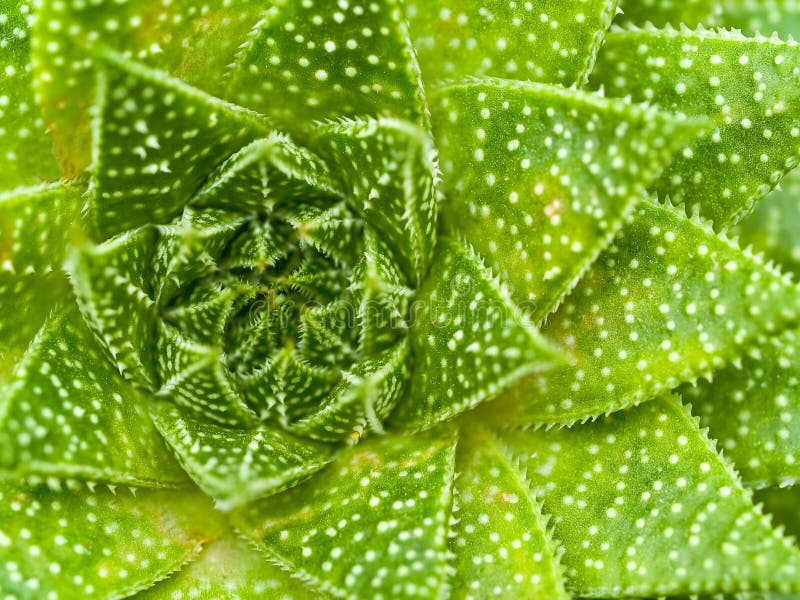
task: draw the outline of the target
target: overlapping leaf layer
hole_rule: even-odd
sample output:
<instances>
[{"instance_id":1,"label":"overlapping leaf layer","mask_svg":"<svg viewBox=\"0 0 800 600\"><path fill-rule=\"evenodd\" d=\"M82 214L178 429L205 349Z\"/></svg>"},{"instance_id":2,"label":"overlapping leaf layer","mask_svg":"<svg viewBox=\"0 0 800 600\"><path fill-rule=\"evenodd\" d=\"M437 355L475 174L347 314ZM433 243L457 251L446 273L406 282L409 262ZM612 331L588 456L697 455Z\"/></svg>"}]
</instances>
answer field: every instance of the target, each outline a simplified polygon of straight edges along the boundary
<instances>
[{"instance_id":1,"label":"overlapping leaf layer","mask_svg":"<svg viewBox=\"0 0 800 600\"><path fill-rule=\"evenodd\" d=\"M800 557L797 483L800 479L800 269L800 180L793 171L800 155L800 12L794 2L633 0L437 1L282 0L270 3L221 0L0 0L0 394L0 598L463 598L800 597Z\"/></svg>"}]
</instances>

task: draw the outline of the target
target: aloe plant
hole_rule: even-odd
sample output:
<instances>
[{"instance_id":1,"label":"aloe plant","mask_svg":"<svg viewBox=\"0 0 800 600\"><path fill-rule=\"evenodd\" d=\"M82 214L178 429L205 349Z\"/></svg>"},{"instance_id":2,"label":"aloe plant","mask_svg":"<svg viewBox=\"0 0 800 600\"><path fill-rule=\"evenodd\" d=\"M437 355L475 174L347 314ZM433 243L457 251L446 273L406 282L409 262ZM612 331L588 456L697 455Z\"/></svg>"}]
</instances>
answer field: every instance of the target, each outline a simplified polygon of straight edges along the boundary
<instances>
[{"instance_id":1,"label":"aloe plant","mask_svg":"<svg viewBox=\"0 0 800 600\"><path fill-rule=\"evenodd\" d=\"M800 494L800 292L792 277L799 273L800 137L800 6L788 1L554 0L519 1L415 0L241 0L0 0L0 289L0 598L638 598L709 596L776 599L800 596Z\"/></svg>"}]
</instances>

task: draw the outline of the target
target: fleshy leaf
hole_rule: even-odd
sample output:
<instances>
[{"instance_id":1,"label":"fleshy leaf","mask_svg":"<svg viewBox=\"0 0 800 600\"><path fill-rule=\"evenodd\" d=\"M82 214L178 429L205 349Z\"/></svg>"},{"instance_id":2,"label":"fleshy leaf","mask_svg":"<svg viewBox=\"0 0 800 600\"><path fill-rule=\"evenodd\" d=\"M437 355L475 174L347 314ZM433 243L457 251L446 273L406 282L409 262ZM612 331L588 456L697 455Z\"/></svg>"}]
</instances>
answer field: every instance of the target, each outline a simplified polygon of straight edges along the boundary
<instances>
[{"instance_id":1,"label":"fleshy leaf","mask_svg":"<svg viewBox=\"0 0 800 600\"><path fill-rule=\"evenodd\" d=\"M329 169L319 158L306 149L295 144L286 135L273 132L265 138L256 140L235 153L222 164L192 200L194 205L241 211L263 211L274 206L279 200L285 203L301 198L305 201L318 197L334 197L341 194L335 189L328 173Z\"/></svg>"},{"instance_id":2,"label":"fleshy leaf","mask_svg":"<svg viewBox=\"0 0 800 600\"><path fill-rule=\"evenodd\" d=\"M616 10L616 0L541 0L537 2L504 2L493 0L478 5L467 0L414 0L405 3L414 45L420 56L420 61L426 81L467 76L493 76L565 85L584 84L592 68L596 54Z\"/></svg>"},{"instance_id":3,"label":"fleshy leaf","mask_svg":"<svg viewBox=\"0 0 800 600\"><path fill-rule=\"evenodd\" d=\"M282 494L259 501L233 513L235 526L273 561L318 589L338 597L354 599L366 595L388 598L439 598L446 587L448 521L452 503L454 472L455 437L442 431L411 437L402 435L374 437L342 452L334 462L308 483L300 485Z\"/></svg>"},{"instance_id":4,"label":"fleshy leaf","mask_svg":"<svg viewBox=\"0 0 800 600\"><path fill-rule=\"evenodd\" d=\"M0 270L18 274L41 273L61 269L67 247L71 243L80 239L79 225L82 206L81 189L76 185L58 183L34 188L19 188L14 191L0 194Z\"/></svg>"},{"instance_id":5,"label":"fleshy leaf","mask_svg":"<svg viewBox=\"0 0 800 600\"><path fill-rule=\"evenodd\" d=\"M215 599L227 598L232 600L256 598L271 598L283 600L318 600L319 596L313 593L295 578L267 562L263 555L250 548L245 542L229 535L207 545L197 559L175 574L136 596L137 600L171 600L188 597Z\"/></svg>"},{"instance_id":6,"label":"fleshy leaf","mask_svg":"<svg viewBox=\"0 0 800 600\"><path fill-rule=\"evenodd\" d=\"M604 86L609 93L653 102L664 109L681 111L689 115L710 115L717 128L688 145L660 177L653 188L660 195L699 209L701 216L712 221L718 230L749 213L755 203L776 185L787 171L796 165L800 156L800 90L797 83L800 66L800 45L793 41L784 42L776 38L746 38L738 32L679 29L659 30L647 27L613 31L608 35L593 75L593 82Z\"/></svg>"},{"instance_id":7,"label":"fleshy leaf","mask_svg":"<svg viewBox=\"0 0 800 600\"><path fill-rule=\"evenodd\" d=\"M642 26L649 22L658 27L669 25L676 27L682 24L690 26L699 25L714 26L718 24L718 20L723 12L723 3L719 0L621 0L622 15L620 21ZM727 11L730 5L740 4L741 0L725 0L724 10Z\"/></svg>"},{"instance_id":8,"label":"fleshy leaf","mask_svg":"<svg viewBox=\"0 0 800 600\"><path fill-rule=\"evenodd\" d=\"M49 319L18 366L13 380L0 397L0 462L4 467L48 477L80 477L88 480L149 487L161 487L187 484L187 479L154 428L141 395L124 381L83 323L76 310L69 310Z\"/></svg>"},{"instance_id":9,"label":"fleshy leaf","mask_svg":"<svg viewBox=\"0 0 800 600\"><path fill-rule=\"evenodd\" d=\"M478 429L468 433L462 428L456 459L456 468L460 475L456 482L457 500L455 535L450 544L454 556L455 575L452 584L452 598L485 598L492 597L566 599L562 569L558 560L558 551L546 528L548 519L542 515L539 501L531 494L526 477L491 434Z\"/></svg>"},{"instance_id":10,"label":"fleshy leaf","mask_svg":"<svg viewBox=\"0 0 800 600\"><path fill-rule=\"evenodd\" d=\"M164 223L181 212L197 189L223 160L240 148L268 131L264 123L253 113L225 103L160 72L129 61L106 50L102 55L102 69L98 73L98 114L94 124L94 163L93 190L88 215L99 236L103 238L146 223Z\"/></svg>"},{"instance_id":11,"label":"fleshy leaf","mask_svg":"<svg viewBox=\"0 0 800 600\"><path fill-rule=\"evenodd\" d=\"M436 188L438 167L435 151L429 134L423 129L402 121L384 118L323 124L315 133L320 153L327 159L353 206L385 241L412 284L418 284L424 277L431 262L436 242L438 197Z\"/></svg>"},{"instance_id":12,"label":"fleshy leaf","mask_svg":"<svg viewBox=\"0 0 800 600\"><path fill-rule=\"evenodd\" d=\"M780 188L773 191L758 204L752 214L738 224L734 231L739 237L742 246L752 246L755 252L764 253L765 257L778 263L784 269L793 273L796 279L800 279L800 238L796 235L800 228L800 170L795 169L781 181Z\"/></svg>"},{"instance_id":13,"label":"fleshy leaf","mask_svg":"<svg viewBox=\"0 0 800 600\"><path fill-rule=\"evenodd\" d=\"M567 570L568 589L574 596L603 597L652 596L746 591L800 591L800 551L770 527L769 522L753 505L749 494L681 405L673 398L655 400L595 422L560 430L516 432L504 437L526 466L534 493L542 498L544 511L553 514L554 534L564 548L562 561Z\"/></svg>"},{"instance_id":14,"label":"fleshy leaf","mask_svg":"<svg viewBox=\"0 0 800 600\"><path fill-rule=\"evenodd\" d=\"M789 278L749 253L740 251L734 242L714 234L709 225L697 219L687 219L682 209L648 202L642 203L614 243L594 264L548 324L548 338L574 355L575 363L540 374L527 385L519 385L487 410L487 419L496 414L505 423L566 423L597 416L648 400L738 358L766 332L780 331L797 323L800 316L800 292Z\"/></svg>"},{"instance_id":15,"label":"fleshy leaf","mask_svg":"<svg viewBox=\"0 0 800 600\"><path fill-rule=\"evenodd\" d=\"M275 119L291 133L302 134L304 125L318 119L382 114L421 123L425 111L419 71L398 0L386 0L365 5L322 0L315 2L283 2L272 6L265 17L255 28L230 73L230 83L226 96L236 103L258 111Z\"/></svg>"},{"instance_id":16,"label":"fleshy leaf","mask_svg":"<svg viewBox=\"0 0 800 600\"><path fill-rule=\"evenodd\" d=\"M791 486L784 488L773 487L754 492L754 500L763 504L764 510L773 517L775 525L784 527L787 533L796 538L800 537L800 515L797 508L800 503L800 486Z\"/></svg>"},{"instance_id":17,"label":"fleshy leaf","mask_svg":"<svg viewBox=\"0 0 800 600\"><path fill-rule=\"evenodd\" d=\"M105 489L94 491L74 481L68 481L53 489L43 484L20 484L4 478L0 483L0 565L0 588L6 594L19 599L51 597L80 598L122 598L146 588L180 567L198 553L205 537L197 527L198 516L206 519L206 501L194 495L176 491L140 490L134 495L124 488L115 493Z\"/></svg>"},{"instance_id":18,"label":"fleshy leaf","mask_svg":"<svg viewBox=\"0 0 800 600\"><path fill-rule=\"evenodd\" d=\"M158 333L158 369L161 386L156 393L158 397L171 399L180 405L190 409L197 415L211 420L216 423L232 427L252 425L255 415L245 402L244 397L222 359L221 350L217 347L204 344L188 339L176 328L167 324L161 324Z\"/></svg>"},{"instance_id":19,"label":"fleshy leaf","mask_svg":"<svg viewBox=\"0 0 800 600\"><path fill-rule=\"evenodd\" d=\"M150 66L167 72L191 85L218 96L226 85L221 73L234 59L240 43L265 11L262 0L236 0L235 5L228 0L206 0L200 5L194 0L173 0L165 4L162 0L67 2L56 0L38 0L36 9L37 17L33 36L34 86L41 102L48 127L54 134L56 153L66 176L71 178L91 163L89 116L98 61L93 53L103 46L113 48Z\"/></svg>"},{"instance_id":20,"label":"fleshy leaf","mask_svg":"<svg viewBox=\"0 0 800 600\"><path fill-rule=\"evenodd\" d=\"M686 387L683 392L686 399L691 400L703 426L709 427L711 436L719 440L726 456L732 460L745 483L751 486L784 485L800 481L800 355L800 330L790 330L752 348L738 365L729 365L715 372L713 382L701 381L695 389Z\"/></svg>"},{"instance_id":21,"label":"fleshy leaf","mask_svg":"<svg viewBox=\"0 0 800 600\"><path fill-rule=\"evenodd\" d=\"M52 152L52 143L45 134L45 125L39 108L35 101L32 85L30 46L31 23L34 18L33 2L22 0L1 0L0 12L4 17L0 24L0 46L3 52L3 69L0 73L0 147L2 151L3 167L0 171L0 188L8 189L21 185L28 185L59 178L59 169Z\"/></svg>"},{"instance_id":22,"label":"fleshy leaf","mask_svg":"<svg viewBox=\"0 0 800 600\"><path fill-rule=\"evenodd\" d=\"M367 358L342 373L341 380L321 405L310 414L291 426L292 430L309 437L330 441L338 441L349 436L358 437L367 429L382 431L380 424L396 405L405 390L411 374L409 366L410 356L408 340L403 339L392 347Z\"/></svg>"},{"instance_id":23,"label":"fleshy leaf","mask_svg":"<svg viewBox=\"0 0 800 600\"><path fill-rule=\"evenodd\" d=\"M480 257L461 241L444 239L439 244L439 252L426 281L418 291L412 328L409 333L415 364L415 374L411 381L409 392L391 418L395 423L416 428L425 428L456 415L496 396L524 376L553 366L560 358L511 300L506 289L482 263Z\"/></svg>"},{"instance_id":24,"label":"fleshy leaf","mask_svg":"<svg viewBox=\"0 0 800 600\"><path fill-rule=\"evenodd\" d=\"M262 426L254 429L232 429L202 422L184 415L173 406L161 405L154 409L153 416L156 426L172 448L188 473L203 491L216 500L217 507L225 511L258 498L276 493L310 476L324 466L329 459L330 449L324 446L296 438L280 430Z\"/></svg>"},{"instance_id":25,"label":"fleshy leaf","mask_svg":"<svg viewBox=\"0 0 800 600\"><path fill-rule=\"evenodd\" d=\"M620 228L625 217L678 148L699 133L698 123L679 119L647 107L553 86L494 79L472 79L437 89L432 96L433 121L441 153L447 203L443 215L447 225L463 234L511 287L512 296L538 321L548 314Z\"/></svg>"},{"instance_id":26,"label":"fleshy leaf","mask_svg":"<svg viewBox=\"0 0 800 600\"><path fill-rule=\"evenodd\" d=\"M152 298L146 265L151 262L154 254L155 232L150 228L140 228L122 234L100 245L87 244L71 253L67 266L82 315L114 360L120 372L140 386L149 387L155 383L154 365L156 305Z\"/></svg>"}]
</instances>

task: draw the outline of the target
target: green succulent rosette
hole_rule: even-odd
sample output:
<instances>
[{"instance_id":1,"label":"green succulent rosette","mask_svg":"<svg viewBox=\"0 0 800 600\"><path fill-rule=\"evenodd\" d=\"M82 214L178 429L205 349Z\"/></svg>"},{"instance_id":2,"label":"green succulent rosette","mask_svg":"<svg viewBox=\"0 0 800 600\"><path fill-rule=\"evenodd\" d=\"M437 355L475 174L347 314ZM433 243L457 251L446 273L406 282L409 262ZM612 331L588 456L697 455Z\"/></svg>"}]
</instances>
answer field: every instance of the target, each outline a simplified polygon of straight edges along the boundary
<instances>
[{"instance_id":1,"label":"green succulent rosette","mask_svg":"<svg viewBox=\"0 0 800 600\"><path fill-rule=\"evenodd\" d=\"M220 0L0 0L0 305L0 598L640 598L716 596L776 599L800 596L800 550L796 545L800 443L798 249L800 110L799 8L791 2L544 0L530 2L283 0L270 3Z\"/></svg>"}]
</instances>

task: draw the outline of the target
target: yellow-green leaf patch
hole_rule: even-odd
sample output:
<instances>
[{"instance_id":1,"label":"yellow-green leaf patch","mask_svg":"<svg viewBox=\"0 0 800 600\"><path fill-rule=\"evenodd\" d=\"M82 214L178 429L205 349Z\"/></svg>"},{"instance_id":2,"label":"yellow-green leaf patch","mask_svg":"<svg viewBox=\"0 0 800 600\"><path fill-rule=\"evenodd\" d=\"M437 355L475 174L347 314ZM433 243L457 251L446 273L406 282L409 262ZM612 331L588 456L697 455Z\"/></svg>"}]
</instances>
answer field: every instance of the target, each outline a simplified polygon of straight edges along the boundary
<instances>
[{"instance_id":1,"label":"yellow-green leaf patch","mask_svg":"<svg viewBox=\"0 0 800 600\"><path fill-rule=\"evenodd\" d=\"M290 570L316 588L335 596L355 600L364 596L390 598L440 598L446 587L448 523L453 494L455 438L444 430L412 437L400 435L371 438L340 454L337 459L310 482L273 497L262 500L233 513L235 526L273 561Z\"/></svg>"},{"instance_id":2,"label":"yellow-green leaf patch","mask_svg":"<svg viewBox=\"0 0 800 600\"><path fill-rule=\"evenodd\" d=\"M600 420L566 429L516 432L503 437L527 469L533 492L542 498L544 511L553 515L554 537L562 544L570 593L583 597L617 597L723 593L735 591L767 591L798 592L800 588L800 551L770 527L769 522L753 505L749 494L682 406L673 398L656 400Z\"/></svg>"},{"instance_id":3,"label":"yellow-green leaf patch","mask_svg":"<svg viewBox=\"0 0 800 600\"><path fill-rule=\"evenodd\" d=\"M699 133L698 122L687 122L647 107L553 86L494 79L471 79L436 89L432 95L433 123L442 158L444 192L447 199L443 213L445 224L461 233L486 258L488 265L510 285L513 297L538 321L548 314L621 227L623 221L679 146Z\"/></svg>"},{"instance_id":4,"label":"yellow-green leaf patch","mask_svg":"<svg viewBox=\"0 0 800 600\"><path fill-rule=\"evenodd\" d=\"M499 0L484 0L478 3L465 0L407 0L405 11L408 18L412 36L426 80L431 81L469 76L493 76L566 85L584 84L593 66L595 57L616 10L616 0L540 0L536 2L506 2Z\"/></svg>"},{"instance_id":5,"label":"yellow-green leaf patch","mask_svg":"<svg viewBox=\"0 0 800 600\"><path fill-rule=\"evenodd\" d=\"M712 220L718 230L746 215L757 201L774 188L786 172L798 164L800 152L800 46L795 41L761 37L747 38L737 31L673 28L660 30L648 27L613 31L608 35L592 76L595 85L604 85L607 93L655 103L663 109L681 111L689 115L708 115L717 127L685 147L652 188L661 196L698 208L702 217Z\"/></svg>"}]
</instances>

